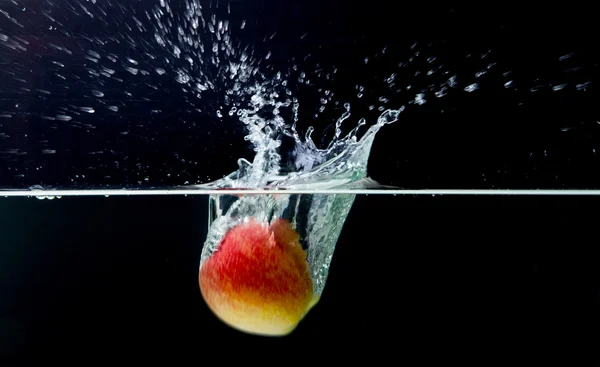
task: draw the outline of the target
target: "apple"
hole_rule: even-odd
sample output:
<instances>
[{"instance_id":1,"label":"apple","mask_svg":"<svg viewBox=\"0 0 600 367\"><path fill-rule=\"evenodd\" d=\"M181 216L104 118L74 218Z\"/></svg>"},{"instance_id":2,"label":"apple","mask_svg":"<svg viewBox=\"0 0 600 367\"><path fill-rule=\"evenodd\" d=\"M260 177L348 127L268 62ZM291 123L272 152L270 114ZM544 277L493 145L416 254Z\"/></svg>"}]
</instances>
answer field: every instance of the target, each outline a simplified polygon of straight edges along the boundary
<instances>
[{"instance_id":1,"label":"apple","mask_svg":"<svg viewBox=\"0 0 600 367\"><path fill-rule=\"evenodd\" d=\"M252 334L272 336L282 336L291 333L311 307L317 302L318 298L313 298L313 285L306 259L307 255L299 242L299 235L286 219L277 219L270 225L251 219L246 222L235 226L227 232L216 251L202 263L199 273L199 284L202 295L212 312L225 323L238 330Z\"/></svg>"}]
</instances>

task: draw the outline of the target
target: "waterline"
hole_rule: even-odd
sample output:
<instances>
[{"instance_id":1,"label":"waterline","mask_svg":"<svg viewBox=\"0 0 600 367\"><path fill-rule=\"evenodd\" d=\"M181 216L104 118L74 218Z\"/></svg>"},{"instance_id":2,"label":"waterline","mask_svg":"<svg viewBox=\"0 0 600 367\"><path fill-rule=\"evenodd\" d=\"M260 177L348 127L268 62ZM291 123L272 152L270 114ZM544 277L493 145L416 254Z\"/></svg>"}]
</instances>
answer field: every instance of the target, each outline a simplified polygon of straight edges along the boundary
<instances>
[{"instance_id":1,"label":"waterline","mask_svg":"<svg viewBox=\"0 0 600 367\"><path fill-rule=\"evenodd\" d=\"M141 196L206 195L245 195L268 194L345 194L368 195L458 195L509 196L600 196L600 189L578 190L568 190L552 189L528 190L488 189L480 190L458 189L439 189L405 190L392 189L386 190L377 189L311 190L266 190L262 189L244 190L235 189L219 190L187 189L118 189L102 190L12 190L6 191L0 190L0 197L45 197L90 196Z\"/></svg>"}]
</instances>

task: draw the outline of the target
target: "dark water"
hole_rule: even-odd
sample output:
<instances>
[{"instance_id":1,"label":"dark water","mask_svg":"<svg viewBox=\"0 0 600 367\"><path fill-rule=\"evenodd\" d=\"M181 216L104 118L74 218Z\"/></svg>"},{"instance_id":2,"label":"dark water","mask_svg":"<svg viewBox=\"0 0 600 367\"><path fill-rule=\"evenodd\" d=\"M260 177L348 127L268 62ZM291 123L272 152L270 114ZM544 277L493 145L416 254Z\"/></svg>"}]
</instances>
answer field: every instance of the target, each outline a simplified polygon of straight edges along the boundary
<instances>
[{"instance_id":1,"label":"dark water","mask_svg":"<svg viewBox=\"0 0 600 367\"><path fill-rule=\"evenodd\" d=\"M103 358L114 360L125 358L141 363L167 357L174 364L188 363L205 364L213 357L227 362L258 361L277 363L291 359L334 362L360 360L371 363L394 362L423 365L457 362L481 366L498 361L521 365L598 365L600 286L600 259L596 243L598 198L483 197L406 197L358 196L339 240L323 297L292 334L284 338L268 338L245 335L227 327L212 315L201 297L197 284L198 264L207 221L206 197L155 197L67 198L51 201L10 197L0 202L0 295L1 361L55 360L88 362Z\"/></svg>"}]
</instances>

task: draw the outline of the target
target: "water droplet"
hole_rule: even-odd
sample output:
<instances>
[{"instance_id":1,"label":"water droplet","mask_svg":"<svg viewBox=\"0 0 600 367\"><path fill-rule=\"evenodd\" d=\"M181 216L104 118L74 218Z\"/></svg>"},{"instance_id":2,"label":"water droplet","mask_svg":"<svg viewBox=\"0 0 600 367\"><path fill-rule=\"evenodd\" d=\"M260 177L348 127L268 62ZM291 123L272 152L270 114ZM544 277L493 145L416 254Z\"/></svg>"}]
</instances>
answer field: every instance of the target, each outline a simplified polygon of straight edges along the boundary
<instances>
[{"instance_id":1,"label":"water droplet","mask_svg":"<svg viewBox=\"0 0 600 367\"><path fill-rule=\"evenodd\" d=\"M564 89L568 84L566 83L564 84L556 85L552 87L553 92L554 91L558 91Z\"/></svg>"},{"instance_id":2,"label":"water droplet","mask_svg":"<svg viewBox=\"0 0 600 367\"><path fill-rule=\"evenodd\" d=\"M457 76L453 76L449 78L447 82L448 85L453 88L456 87L457 84L456 77Z\"/></svg>"},{"instance_id":3,"label":"water droplet","mask_svg":"<svg viewBox=\"0 0 600 367\"><path fill-rule=\"evenodd\" d=\"M419 105L424 105L422 104L426 103L425 94L421 93L420 93L415 96L414 102Z\"/></svg>"},{"instance_id":4,"label":"water droplet","mask_svg":"<svg viewBox=\"0 0 600 367\"><path fill-rule=\"evenodd\" d=\"M94 108L90 107L79 107L79 111L80 109L82 112L91 113L89 114L94 113L95 113L95 112Z\"/></svg>"},{"instance_id":5,"label":"water droplet","mask_svg":"<svg viewBox=\"0 0 600 367\"><path fill-rule=\"evenodd\" d=\"M62 121L71 121L72 119L72 117L67 115L56 115L56 119Z\"/></svg>"},{"instance_id":6,"label":"water droplet","mask_svg":"<svg viewBox=\"0 0 600 367\"><path fill-rule=\"evenodd\" d=\"M589 81L584 83L578 84L576 85L576 89L580 91L580 90L584 90L588 87L590 86L591 82L592 81Z\"/></svg>"},{"instance_id":7,"label":"water droplet","mask_svg":"<svg viewBox=\"0 0 600 367\"><path fill-rule=\"evenodd\" d=\"M561 62L566 60L572 57L575 53L573 52L568 54L567 54L559 57L559 61L561 61Z\"/></svg>"},{"instance_id":8,"label":"water droplet","mask_svg":"<svg viewBox=\"0 0 600 367\"><path fill-rule=\"evenodd\" d=\"M446 95L447 94L446 92L447 88L446 87L442 87L441 89L435 92L435 96L438 98L440 98Z\"/></svg>"},{"instance_id":9,"label":"water droplet","mask_svg":"<svg viewBox=\"0 0 600 367\"><path fill-rule=\"evenodd\" d=\"M474 83L464 88L464 91L468 92L472 92L480 88L478 83Z\"/></svg>"},{"instance_id":10,"label":"water droplet","mask_svg":"<svg viewBox=\"0 0 600 367\"><path fill-rule=\"evenodd\" d=\"M137 75L139 71L138 69L130 67L124 67L124 69L133 75Z\"/></svg>"},{"instance_id":11,"label":"water droplet","mask_svg":"<svg viewBox=\"0 0 600 367\"><path fill-rule=\"evenodd\" d=\"M190 80L191 79L189 75L186 73L180 70L177 71L176 81L179 83L183 84L187 84Z\"/></svg>"}]
</instances>

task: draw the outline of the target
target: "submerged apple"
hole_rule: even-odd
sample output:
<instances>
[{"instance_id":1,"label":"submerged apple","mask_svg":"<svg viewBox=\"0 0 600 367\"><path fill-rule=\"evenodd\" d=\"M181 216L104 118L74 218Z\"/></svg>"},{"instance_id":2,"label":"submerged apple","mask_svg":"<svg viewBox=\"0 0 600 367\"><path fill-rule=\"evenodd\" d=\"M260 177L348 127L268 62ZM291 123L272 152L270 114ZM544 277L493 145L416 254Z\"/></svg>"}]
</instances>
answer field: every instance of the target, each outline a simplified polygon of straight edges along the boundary
<instances>
[{"instance_id":1,"label":"submerged apple","mask_svg":"<svg viewBox=\"0 0 600 367\"><path fill-rule=\"evenodd\" d=\"M210 309L225 323L244 332L261 335L282 336L290 333L318 299L313 299L313 286L305 253L299 242L299 236L287 220L279 219L270 225L252 220L238 225L227 232L216 251L202 264L199 274L199 281L201 292Z\"/></svg>"}]
</instances>

